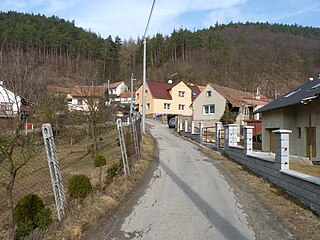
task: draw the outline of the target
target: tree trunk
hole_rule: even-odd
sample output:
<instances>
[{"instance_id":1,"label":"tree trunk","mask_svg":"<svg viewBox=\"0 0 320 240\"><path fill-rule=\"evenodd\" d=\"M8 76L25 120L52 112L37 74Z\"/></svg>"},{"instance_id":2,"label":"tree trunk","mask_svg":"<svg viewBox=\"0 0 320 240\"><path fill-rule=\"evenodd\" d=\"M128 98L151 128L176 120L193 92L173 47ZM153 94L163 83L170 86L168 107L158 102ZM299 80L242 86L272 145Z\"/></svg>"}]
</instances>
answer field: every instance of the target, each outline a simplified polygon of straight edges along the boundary
<instances>
[{"instance_id":1,"label":"tree trunk","mask_svg":"<svg viewBox=\"0 0 320 240\"><path fill-rule=\"evenodd\" d=\"M11 178L9 184L8 184L6 189L7 199L8 212L9 228L9 238L10 240L14 240L15 238L14 234L14 230L15 226L14 225L13 208L13 194L12 194L14 183L15 176L11 176Z\"/></svg>"}]
</instances>

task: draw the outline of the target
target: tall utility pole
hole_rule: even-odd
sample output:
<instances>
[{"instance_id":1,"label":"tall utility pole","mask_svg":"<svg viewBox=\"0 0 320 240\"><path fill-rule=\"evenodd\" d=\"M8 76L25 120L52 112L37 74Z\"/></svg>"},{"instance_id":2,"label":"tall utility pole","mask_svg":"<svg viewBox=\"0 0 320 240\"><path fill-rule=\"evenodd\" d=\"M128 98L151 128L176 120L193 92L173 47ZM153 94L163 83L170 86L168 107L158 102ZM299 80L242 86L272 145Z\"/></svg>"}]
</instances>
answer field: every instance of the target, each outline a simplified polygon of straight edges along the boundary
<instances>
[{"instance_id":1,"label":"tall utility pole","mask_svg":"<svg viewBox=\"0 0 320 240\"><path fill-rule=\"evenodd\" d=\"M143 133L145 133L145 129L146 111L146 42L146 35L150 21L155 3L156 0L153 0L153 1L149 16L143 37L144 50L143 61L143 80L142 99L142 129Z\"/></svg>"},{"instance_id":2,"label":"tall utility pole","mask_svg":"<svg viewBox=\"0 0 320 240\"><path fill-rule=\"evenodd\" d=\"M144 47L143 64L143 80L142 97L142 130L144 134L145 132L145 127L146 103L146 98L145 94L146 90L146 38L144 37L143 41Z\"/></svg>"},{"instance_id":3,"label":"tall utility pole","mask_svg":"<svg viewBox=\"0 0 320 240\"><path fill-rule=\"evenodd\" d=\"M130 110L130 117L132 117L133 113L133 96L134 98L133 93L133 89L134 89L133 85L133 81L137 79L134 78L134 74L132 72L131 77L131 95Z\"/></svg>"}]
</instances>

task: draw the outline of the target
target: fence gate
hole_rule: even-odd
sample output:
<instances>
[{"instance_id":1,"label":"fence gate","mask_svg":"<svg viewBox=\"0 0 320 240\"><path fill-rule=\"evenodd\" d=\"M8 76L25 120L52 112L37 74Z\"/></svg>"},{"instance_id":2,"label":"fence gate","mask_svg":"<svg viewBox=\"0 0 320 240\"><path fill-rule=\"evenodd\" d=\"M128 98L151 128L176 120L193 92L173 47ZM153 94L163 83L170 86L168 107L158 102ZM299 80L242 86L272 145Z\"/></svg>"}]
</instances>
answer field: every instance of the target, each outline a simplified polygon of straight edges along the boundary
<instances>
[{"instance_id":1,"label":"fence gate","mask_svg":"<svg viewBox=\"0 0 320 240\"><path fill-rule=\"evenodd\" d=\"M56 148L53 135L52 128L50 124L43 124L42 127L42 133L43 135L46 152L49 167L52 183L55 201L58 218L60 222L65 212L66 200L65 190L63 184L58 160L56 154Z\"/></svg>"},{"instance_id":2,"label":"fence gate","mask_svg":"<svg viewBox=\"0 0 320 240\"><path fill-rule=\"evenodd\" d=\"M225 130L224 129L220 129L219 132L219 140L220 138L219 144L219 148L224 148L225 144Z\"/></svg>"},{"instance_id":3,"label":"fence gate","mask_svg":"<svg viewBox=\"0 0 320 240\"><path fill-rule=\"evenodd\" d=\"M117 127L119 135L119 139L121 152L123 163L123 164L125 175L130 175L130 172L129 167L127 154L126 149L124 134L122 123L122 121L119 117L116 122L117 122Z\"/></svg>"}]
</instances>

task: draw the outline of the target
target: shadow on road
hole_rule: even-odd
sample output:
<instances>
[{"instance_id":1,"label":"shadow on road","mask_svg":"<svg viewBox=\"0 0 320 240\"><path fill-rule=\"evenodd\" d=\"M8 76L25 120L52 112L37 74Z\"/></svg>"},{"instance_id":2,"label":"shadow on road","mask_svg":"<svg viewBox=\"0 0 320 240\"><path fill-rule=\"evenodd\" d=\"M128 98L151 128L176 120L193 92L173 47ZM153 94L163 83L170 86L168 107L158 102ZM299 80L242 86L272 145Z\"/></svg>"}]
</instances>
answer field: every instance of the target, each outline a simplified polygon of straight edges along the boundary
<instances>
[{"instance_id":1,"label":"shadow on road","mask_svg":"<svg viewBox=\"0 0 320 240\"><path fill-rule=\"evenodd\" d=\"M222 235L227 239L248 240L248 238L242 234L239 230L232 225L213 208L200 196L193 190L181 179L165 164L162 162L160 162L160 166L168 173L168 175L181 189L205 216L208 216L208 220L213 224L215 228L219 230Z\"/></svg>"}]
</instances>

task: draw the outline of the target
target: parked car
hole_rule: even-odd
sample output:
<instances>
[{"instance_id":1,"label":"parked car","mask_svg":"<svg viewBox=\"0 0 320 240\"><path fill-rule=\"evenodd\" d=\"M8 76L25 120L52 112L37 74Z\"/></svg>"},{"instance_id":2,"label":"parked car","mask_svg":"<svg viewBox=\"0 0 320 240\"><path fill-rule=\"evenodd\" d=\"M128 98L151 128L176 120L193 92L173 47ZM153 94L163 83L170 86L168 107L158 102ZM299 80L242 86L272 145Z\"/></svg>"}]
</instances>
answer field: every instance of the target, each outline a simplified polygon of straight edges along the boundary
<instances>
[{"instance_id":1,"label":"parked car","mask_svg":"<svg viewBox=\"0 0 320 240\"><path fill-rule=\"evenodd\" d=\"M171 118L170 120L169 118L168 124L169 128L175 128L176 123L176 119L175 118Z\"/></svg>"}]
</instances>

